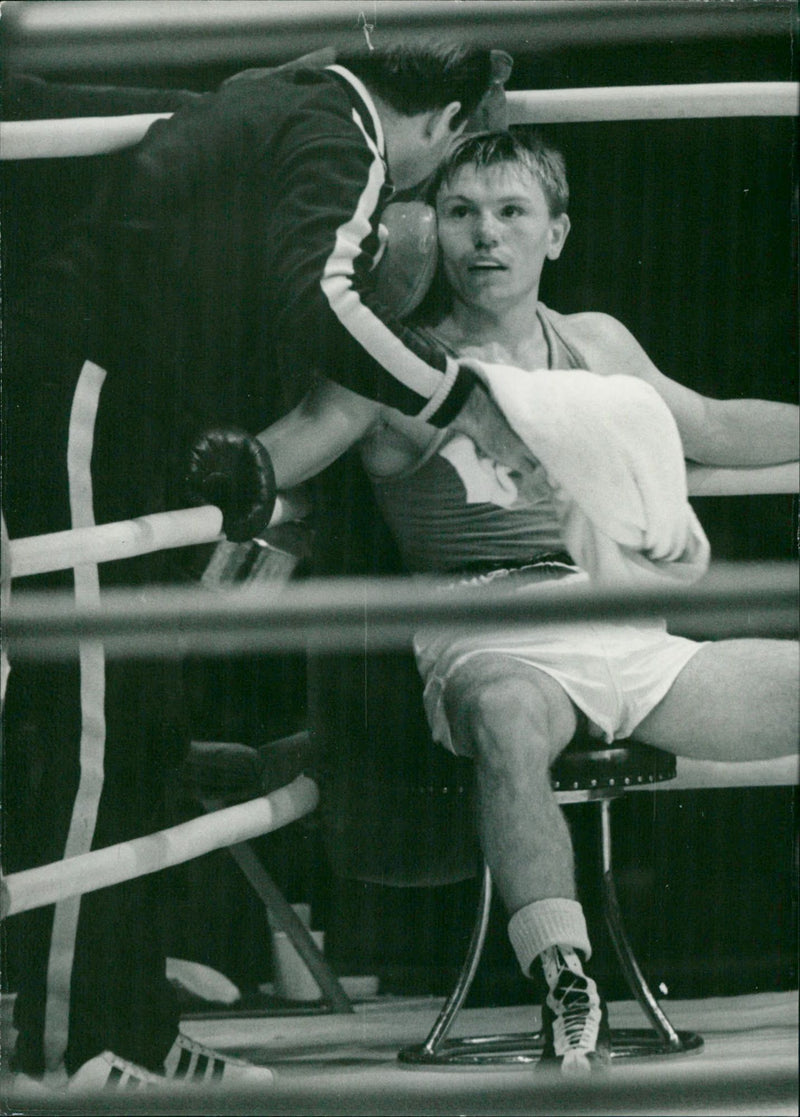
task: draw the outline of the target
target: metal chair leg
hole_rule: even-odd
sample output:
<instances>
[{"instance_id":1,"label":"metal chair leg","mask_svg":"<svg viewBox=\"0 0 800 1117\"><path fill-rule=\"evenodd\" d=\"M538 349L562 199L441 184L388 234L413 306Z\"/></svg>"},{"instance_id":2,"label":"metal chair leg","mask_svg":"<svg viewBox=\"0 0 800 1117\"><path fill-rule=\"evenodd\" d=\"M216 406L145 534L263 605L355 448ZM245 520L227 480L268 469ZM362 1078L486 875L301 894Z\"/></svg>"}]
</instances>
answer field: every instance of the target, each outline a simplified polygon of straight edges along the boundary
<instances>
[{"instance_id":1,"label":"metal chair leg","mask_svg":"<svg viewBox=\"0 0 800 1117\"><path fill-rule=\"evenodd\" d=\"M652 1054L677 1054L700 1049L703 1045L702 1037L692 1032L679 1032L671 1024L651 990L637 962L624 928L613 875L611 824L611 798L603 798L600 802L601 858L604 913L614 949L628 985L651 1024L653 1030L629 1029L613 1029L612 1034L614 1057L634 1057Z\"/></svg>"},{"instance_id":2,"label":"metal chair leg","mask_svg":"<svg viewBox=\"0 0 800 1117\"><path fill-rule=\"evenodd\" d=\"M492 881L488 865L484 869L476 918L466 957L455 986L440 1012L426 1040L421 1044L404 1048L397 1054L400 1061L413 1064L458 1064L520 1063L535 1062L541 1052L542 1045L539 1033L521 1033L468 1037L452 1040L447 1038L450 1028L470 989L479 963L486 937L492 900Z\"/></svg>"},{"instance_id":3,"label":"metal chair leg","mask_svg":"<svg viewBox=\"0 0 800 1117\"><path fill-rule=\"evenodd\" d=\"M447 1037L455 1017L459 1011L471 987L480 959L485 941L491 907L492 891L491 875L488 866L484 865L484 869L476 917L467 953L455 986L440 1012L429 1034L424 1043L403 1049L398 1055L402 1062L435 1062L447 1041Z\"/></svg>"},{"instance_id":4,"label":"metal chair leg","mask_svg":"<svg viewBox=\"0 0 800 1117\"><path fill-rule=\"evenodd\" d=\"M397 1057L404 1063L445 1065L530 1063L537 1062L543 1048L543 1038L540 1032L466 1037L453 1040L447 1038L455 1017L462 1006L473 981L484 945L491 904L492 886L489 868L485 866L476 920L466 958L455 987L440 1012L426 1040L421 1044L402 1049ZM605 917L615 951L627 983L652 1026L647 1029L612 1029L612 1058L618 1059L684 1054L702 1049L703 1039L696 1033L676 1030L669 1021L649 987L630 946L623 924L613 876L610 806L617 793L612 792L598 799L600 810L602 880Z\"/></svg>"}]
</instances>

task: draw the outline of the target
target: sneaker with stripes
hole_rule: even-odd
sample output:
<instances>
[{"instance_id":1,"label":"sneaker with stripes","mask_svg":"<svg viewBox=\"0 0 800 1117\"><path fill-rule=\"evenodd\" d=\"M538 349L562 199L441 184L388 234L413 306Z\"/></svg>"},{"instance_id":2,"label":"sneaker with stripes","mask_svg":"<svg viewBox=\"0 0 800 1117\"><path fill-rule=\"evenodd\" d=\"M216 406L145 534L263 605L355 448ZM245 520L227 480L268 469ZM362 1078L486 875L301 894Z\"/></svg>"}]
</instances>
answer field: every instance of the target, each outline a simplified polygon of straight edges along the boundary
<instances>
[{"instance_id":1,"label":"sneaker with stripes","mask_svg":"<svg viewBox=\"0 0 800 1117\"><path fill-rule=\"evenodd\" d=\"M129 1091L146 1090L164 1086L164 1078L151 1072L143 1067L122 1058L109 1051L105 1051L82 1065L68 1080L67 1091L91 1095L102 1092Z\"/></svg>"},{"instance_id":2,"label":"sneaker with stripes","mask_svg":"<svg viewBox=\"0 0 800 1117\"><path fill-rule=\"evenodd\" d=\"M273 1071L266 1067L253 1065L243 1060L220 1053L179 1034L164 1062L164 1075L169 1080L178 1080L193 1084L221 1083L234 1086L268 1086L274 1081Z\"/></svg>"},{"instance_id":3,"label":"sneaker with stripes","mask_svg":"<svg viewBox=\"0 0 800 1117\"><path fill-rule=\"evenodd\" d=\"M584 973L580 958L572 948L555 946L544 950L540 957L549 991L542 1005L542 1026L545 1042L541 1058L543 1063L558 1063L564 1075L582 1075L609 1065L611 1054L611 1041L607 1009L592 978Z\"/></svg>"},{"instance_id":4,"label":"sneaker with stripes","mask_svg":"<svg viewBox=\"0 0 800 1117\"><path fill-rule=\"evenodd\" d=\"M131 1091L161 1089L180 1083L189 1086L223 1085L248 1087L271 1086L274 1081L274 1074L269 1068L257 1066L213 1050L179 1034L164 1061L162 1073L154 1073L137 1064L106 1051L88 1061L69 1079L68 1090L88 1094L110 1091Z\"/></svg>"}]
</instances>

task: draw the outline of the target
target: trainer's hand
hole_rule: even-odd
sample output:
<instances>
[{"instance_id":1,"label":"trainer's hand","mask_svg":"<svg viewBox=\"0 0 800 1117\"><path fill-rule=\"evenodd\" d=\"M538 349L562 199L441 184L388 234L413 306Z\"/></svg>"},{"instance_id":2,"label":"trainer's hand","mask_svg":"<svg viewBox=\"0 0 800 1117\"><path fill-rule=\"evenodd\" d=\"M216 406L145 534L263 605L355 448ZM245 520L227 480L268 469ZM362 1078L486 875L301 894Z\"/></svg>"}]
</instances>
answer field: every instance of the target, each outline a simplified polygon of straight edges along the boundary
<instances>
[{"instance_id":1,"label":"trainer's hand","mask_svg":"<svg viewBox=\"0 0 800 1117\"><path fill-rule=\"evenodd\" d=\"M274 509L277 493L273 465L266 448L256 439L241 430L220 428L204 432L190 449L187 476L188 500L195 505L211 504L219 507L223 514L223 530L227 538L234 542L244 542L256 537L267 528Z\"/></svg>"}]
</instances>

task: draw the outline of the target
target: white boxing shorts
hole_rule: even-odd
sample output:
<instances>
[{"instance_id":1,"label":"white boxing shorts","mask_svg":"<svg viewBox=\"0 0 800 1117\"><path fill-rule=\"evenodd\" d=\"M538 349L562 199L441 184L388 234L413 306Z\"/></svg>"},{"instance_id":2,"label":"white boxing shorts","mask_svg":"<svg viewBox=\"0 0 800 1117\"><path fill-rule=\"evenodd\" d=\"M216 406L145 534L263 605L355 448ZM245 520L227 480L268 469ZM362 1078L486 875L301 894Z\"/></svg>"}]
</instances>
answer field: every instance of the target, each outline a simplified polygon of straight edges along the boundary
<instances>
[{"instance_id":1,"label":"white boxing shorts","mask_svg":"<svg viewBox=\"0 0 800 1117\"><path fill-rule=\"evenodd\" d=\"M444 697L447 681L462 664L476 657L508 658L531 665L553 678L588 720L590 734L609 742L630 736L636 727L666 695L679 673L704 643L669 634L662 619L630 623L608 622L537 624L534 629L512 628L482 629L475 637L439 627L419 631L414 638L414 651L424 686L425 709L434 740L455 753L445 713ZM512 576L521 594L546 593L550 588L585 587L590 578L583 571L562 566L555 581L540 567L498 571L459 581L459 585L473 585L476 592L499 577Z\"/></svg>"}]
</instances>

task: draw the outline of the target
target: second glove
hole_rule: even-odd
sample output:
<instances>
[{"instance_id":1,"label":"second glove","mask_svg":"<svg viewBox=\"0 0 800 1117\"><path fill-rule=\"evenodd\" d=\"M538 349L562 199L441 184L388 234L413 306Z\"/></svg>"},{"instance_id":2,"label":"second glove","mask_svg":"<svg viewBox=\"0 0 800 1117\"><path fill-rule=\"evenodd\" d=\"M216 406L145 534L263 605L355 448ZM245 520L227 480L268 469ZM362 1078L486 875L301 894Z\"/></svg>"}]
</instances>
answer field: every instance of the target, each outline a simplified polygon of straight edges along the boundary
<instances>
[{"instance_id":1,"label":"second glove","mask_svg":"<svg viewBox=\"0 0 800 1117\"><path fill-rule=\"evenodd\" d=\"M205 431L190 448L187 475L188 497L193 504L213 504L223 512L223 530L227 538L234 542L243 542L256 537L267 528L274 509L277 494L274 470L267 450L258 440L241 430L233 428L221 428Z\"/></svg>"}]
</instances>

